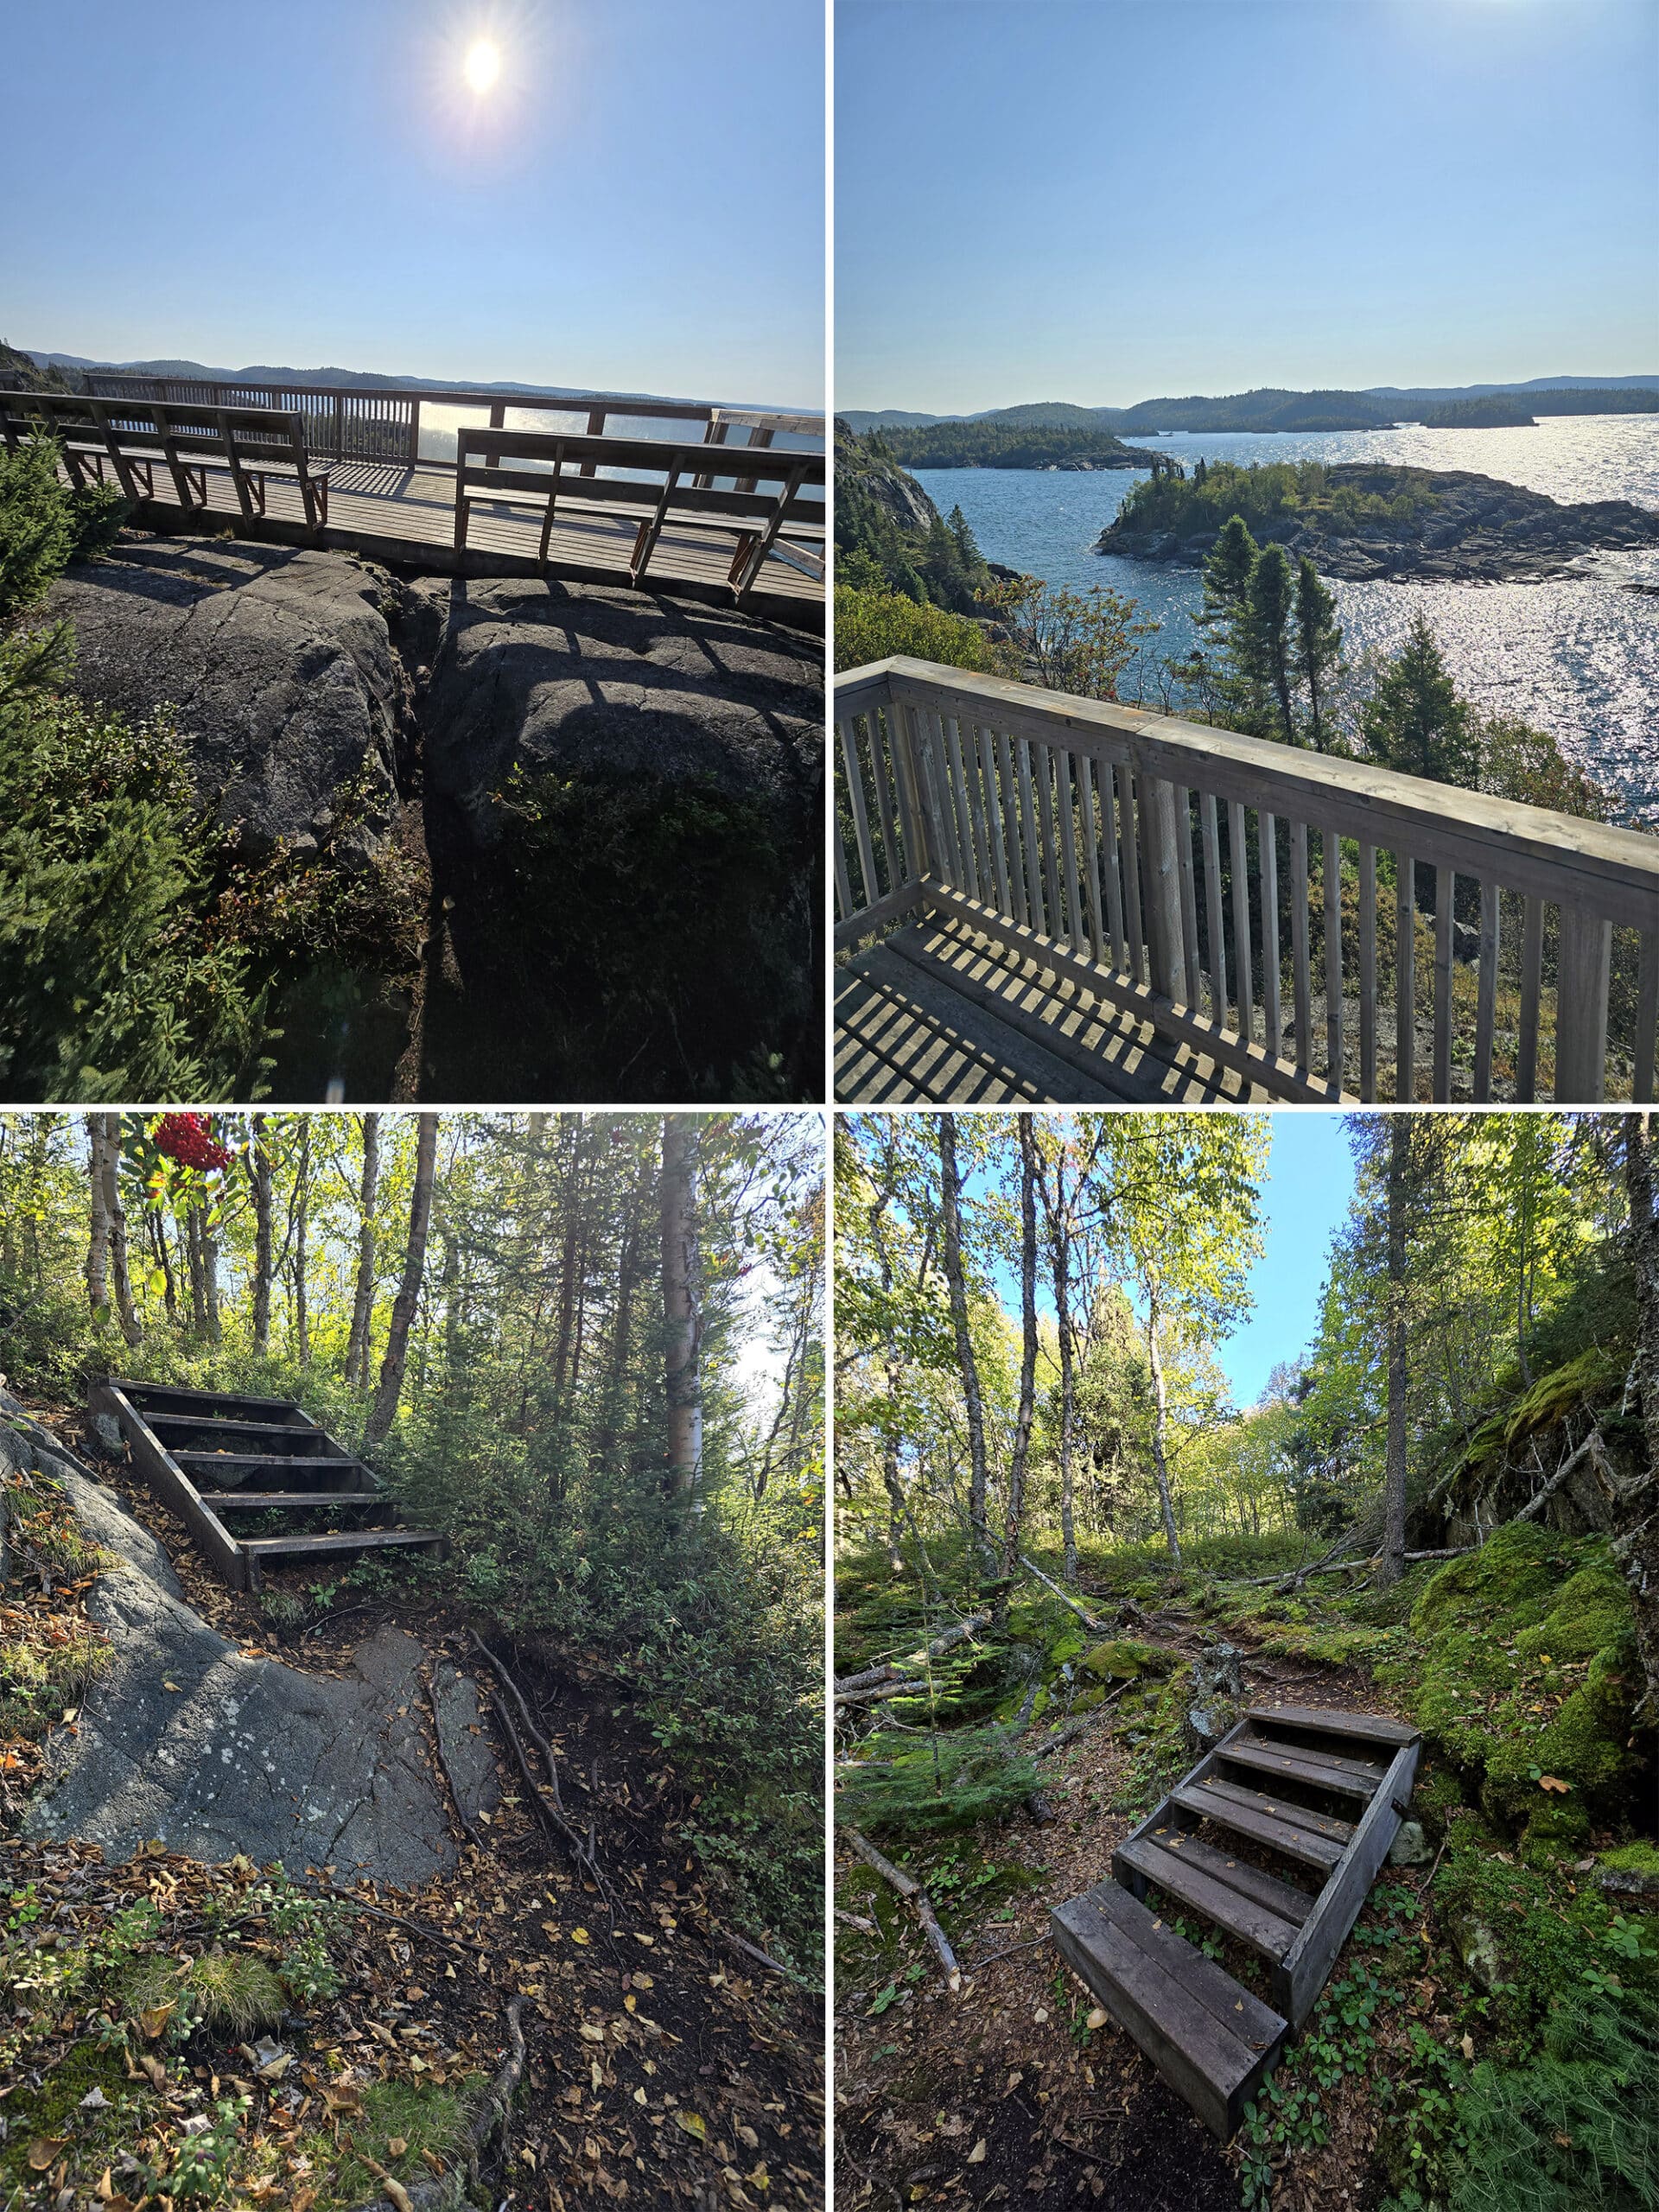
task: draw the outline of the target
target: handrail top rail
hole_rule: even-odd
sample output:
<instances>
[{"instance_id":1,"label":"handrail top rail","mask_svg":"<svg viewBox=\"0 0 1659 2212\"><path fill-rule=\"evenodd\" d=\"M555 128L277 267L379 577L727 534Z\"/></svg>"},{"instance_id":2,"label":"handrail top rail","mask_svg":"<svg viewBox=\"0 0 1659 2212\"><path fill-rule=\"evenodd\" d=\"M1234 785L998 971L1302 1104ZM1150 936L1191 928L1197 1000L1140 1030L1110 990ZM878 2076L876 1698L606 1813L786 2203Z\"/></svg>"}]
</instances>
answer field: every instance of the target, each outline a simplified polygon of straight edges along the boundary
<instances>
[{"instance_id":1,"label":"handrail top rail","mask_svg":"<svg viewBox=\"0 0 1659 2212\"><path fill-rule=\"evenodd\" d=\"M1252 779L1265 791L1319 791L1377 816L1376 843L1390 844L1389 817L1429 830L1454 829L1475 838L1572 866L1654 898L1654 911L1643 927L1659 927L1659 837L1406 774L1372 764L1309 751L1118 702L1099 701L900 655L870 663L834 678L837 713L859 712L904 691L954 695L968 706L997 709L985 719L1051 725L1087 736L1130 739L1230 772L1228 782ZM1270 811L1281 811L1263 795L1260 803Z\"/></svg>"},{"instance_id":2,"label":"handrail top rail","mask_svg":"<svg viewBox=\"0 0 1659 2212\"><path fill-rule=\"evenodd\" d=\"M378 385L327 385L273 378L219 379L190 376L172 376L92 368L80 372L100 382L151 386L170 383L188 384L220 391L264 389L298 392L328 399L393 399L431 402L438 404L513 408L556 412L590 412L602 406L612 413L646 418L682 419L708 422L721 418L744 426L793 431L804 435L824 435L825 416L732 408L715 403L658 399L613 392L579 392L567 395L483 390L476 388Z\"/></svg>"},{"instance_id":3,"label":"handrail top rail","mask_svg":"<svg viewBox=\"0 0 1659 2212\"><path fill-rule=\"evenodd\" d=\"M582 462L592 461L648 469L662 469L678 465L722 476L740 475L766 481L794 476L804 481L823 482L829 456L790 448L712 447L701 441L631 438L616 435L516 430L468 425L457 429L457 466L465 467L470 453L497 454L522 459L565 457Z\"/></svg>"},{"instance_id":4,"label":"handrail top rail","mask_svg":"<svg viewBox=\"0 0 1659 2212\"><path fill-rule=\"evenodd\" d=\"M73 395L0 390L0 404L17 414L27 410L10 408L10 402L21 399L32 404L44 401L46 412L60 418L85 420L101 429L105 426L98 410L123 416L157 413L175 423L219 428L218 418L223 418L232 426L264 429L280 424L286 429L298 430L303 424L302 410L289 408L266 408L251 405Z\"/></svg>"}]
</instances>

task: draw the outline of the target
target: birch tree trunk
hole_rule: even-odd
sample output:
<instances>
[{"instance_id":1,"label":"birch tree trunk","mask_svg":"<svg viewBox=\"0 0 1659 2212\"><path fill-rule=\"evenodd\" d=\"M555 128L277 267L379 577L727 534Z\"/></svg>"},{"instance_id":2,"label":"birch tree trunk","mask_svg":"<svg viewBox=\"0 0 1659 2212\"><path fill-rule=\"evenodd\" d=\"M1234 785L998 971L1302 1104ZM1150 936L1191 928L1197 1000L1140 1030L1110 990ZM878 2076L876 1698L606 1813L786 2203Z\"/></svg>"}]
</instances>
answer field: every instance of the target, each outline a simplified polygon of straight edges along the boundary
<instances>
[{"instance_id":1,"label":"birch tree trunk","mask_svg":"<svg viewBox=\"0 0 1659 2212\"><path fill-rule=\"evenodd\" d=\"M423 1280L430 1217L438 1126L438 1116L424 1112L418 1116L417 1141L409 1230L403 1274L392 1308L389 1332L377 1390L365 1429L365 1446L372 1446L385 1440L396 1412L406 1364L409 1335L417 1309Z\"/></svg>"},{"instance_id":2,"label":"birch tree trunk","mask_svg":"<svg viewBox=\"0 0 1659 2212\"><path fill-rule=\"evenodd\" d=\"M104 1174L105 1116L96 1113L88 1117L89 1230L86 1275L89 1306L95 1322L105 1319L110 1311L109 1272L109 1224Z\"/></svg>"},{"instance_id":3,"label":"birch tree trunk","mask_svg":"<svg viewBox=\"0 0 1659 2212\"><path fill-rule=\"evenodd\" d=\"M1074 1502L1073 1441L1075 1413L1074 1351L1069 1300L1070 1236L1065 1211L1062 1168L1058 1180L1058 1204L1053 1236L1053 1278L1061 1381L1060 1434L1061 1522L1066 1582L1075 1586L1077 1570Z\"/></svg>"},{"instance_id":4,"label":"birch tree trunk","mask_svg":"<svg viewBox=\"0 0 1659 2212\"><path fill-rule=\"evenodd\" d=\"M374 1212L378 1193L379 1114L368 1112L360 1117L364 1161L359 1188L359 1249L353 1312L346 1356L345 1378L349 1387L367 1387L369 1366L369 1344L375 1282L376 1243Z\"/></svg>"},{"instance_id":5,"label":"birch tree trunk","mask_svg":"<svg viewBox=\"0 0 1659 2212\"><path fill-rule=\"evenodd\" d=\"M1376 1580L1379 1588L1399 1580L1404 1563L1407 1473L1407 1346L1405 1303L1407 1214L1409 1191L1411 1131L1409 1117L1397 1113L1390 1118L1387 1194L1386 1265L1388 1290L1387 1331L1388 1419L1385 1468L1384 1522L1381 1561Z\"/></svg>"},{"instance_id":6,"label":"birch tree trunk","mask_svg":"<svg viewBox=\"0 0 1659 2212\"><path fill-rule=\"evenodd\" d=\"M702 1413L700 1369L700 1260L696 1221L696 1174L701 1129L695 1116L664 1115L660 1193L662 1270L668 1423L668 1484L671 1494L687 1503L694 1514L702 1512Z\"/></svg>"},{"instance_id":7,"label":"birch tree trunk","mask_svg":"<svg viewBox=\"0 0 1659 2212\"><path fill-rule=\"evenodd\" d=\"M143 1342L143 1331L135 1306L130 1281L126 1219L119 1186L119 1141L120 1116L108 1112L98 1117L105 1126L101 1164L104 1204L108 1231L109 1268L119 1325L127 1344L136 1346Z\"/></svg>"},{"instance_id":8,"label":"birch tree trunk","mask_svg":"<svg viewBox=\"0 0 1659 2212\"><path fill-rule=\"evenodd\" d=\"M1158 1284L1154 1275L1148 1284L1147 1351L1154 1401L1152 1444L1155 1475L1166 1543L1175 1567L1181 1567L1182 1558L1173 1510L1167 1463L1167 1392L1160 1346L1160 1306Z\"/></svg>"},{"instance_id":9,"label":"birch tree trunk","mask_svg":"<svg viewBox=\"0 0 1659 2212\"><path fill-rule=\"evenodd\" d=\"M251 1324L254 1351L263 1355L269 1351L273 1255L272 1207L272 1170L268 1117L259 1116L257 1121L247 1168L254 1203L255 1220L254 1268L251 1287Z\"/></svg>"},{"instance_id":10,"label":"birch tree trunk","mask_svg":"<svg viewBox=\"0 0 1659 2212\"><path fill-rule=\"evenodd\" d=\"M1031 1115L1023 1112L1017 1116L1020 1157L1022 1351L1019 1401L1008 1477L1006 1523L1001 1570L1004 1579L1011 1581L1019 1562L1025 1503L1026 1481L1034 1406L1034 1382L1038 1335L1035 1300L1037 1245L1035 1192L1036 1149Z\"/></svg>"},{"instance_id":11,"label":"birch tree trunk","mask_svg":"<svg viewBox=\"0 0 1659 2212\"><path fill-rule=\"evenodd\" d=\"M970 1456L969 1523L971 1537L979 1550L982 1565L990 1567L995 1557L987 1519L987 1467L983 1410L976 1356L969 1329L961 1243L960 1186L954 1116L949 1113L939 1116L938 1135L941 1170L941 1211L944 1233L943 1258L950 1297L958 1365L963 1388Z\"/></svg>"}]
</instances>

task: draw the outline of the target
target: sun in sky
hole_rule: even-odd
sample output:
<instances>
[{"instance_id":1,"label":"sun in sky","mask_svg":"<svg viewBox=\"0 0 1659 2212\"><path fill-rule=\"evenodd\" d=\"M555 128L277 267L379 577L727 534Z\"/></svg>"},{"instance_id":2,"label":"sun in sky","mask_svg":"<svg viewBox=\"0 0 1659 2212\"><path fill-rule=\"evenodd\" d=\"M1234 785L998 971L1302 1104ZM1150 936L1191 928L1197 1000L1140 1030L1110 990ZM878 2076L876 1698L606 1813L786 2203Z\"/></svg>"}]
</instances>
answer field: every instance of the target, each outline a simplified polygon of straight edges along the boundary
<instances>
[{"instance_id":1,"label":"sun in sky","mask_svg":"<svg viewBox=\"0 0 1659 2212\"><path fill-rule=\"evenodd\" d=\"M468 45L463 65L463 73L467 84L475 95L481 98L492 90L499 77L501 67L500 50L493 40L480 36Z\"/></svg>"}]
</instances>

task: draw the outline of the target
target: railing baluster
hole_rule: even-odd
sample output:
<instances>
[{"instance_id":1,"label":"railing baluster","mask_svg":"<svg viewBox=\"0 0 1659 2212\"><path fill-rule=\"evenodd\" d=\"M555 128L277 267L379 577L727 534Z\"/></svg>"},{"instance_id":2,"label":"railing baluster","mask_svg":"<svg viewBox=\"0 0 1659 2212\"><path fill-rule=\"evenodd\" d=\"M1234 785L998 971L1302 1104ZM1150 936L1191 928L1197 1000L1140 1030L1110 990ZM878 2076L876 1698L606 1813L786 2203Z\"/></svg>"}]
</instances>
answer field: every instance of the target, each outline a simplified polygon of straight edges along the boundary
<instances>
[{"instance_id":1,"label":"railing baluster","mask_svg":"<svg viewBox=\"0 0 1659 2212\"><path fill-rule=\"evenodd\" d=\"M1578 909L1561 908L1557 963L1556 1056L1554 1095L1558 1103L1600 1103L1605 1096L1611 924Z\"/></svg>"},{"instance_id":2,"label":"railing baluster","mask_svg":"<svg viewBox=\"0 0 1659 2212\"><path fill-rule=\"evenodd\" d=\"M1275 1058L1282 1057L1283 1044L1281 1000L1281 971L1279 931L1277 876L1276 818L1272 813L1258 810L1258 838L1261 868L1263 950L1264 1039L1268 1054Z\"/></svg>"},{"instance_id":3,"label":"railing baluster","mask_svg":"<svg viewBox=\"0 0 1659 2212\"><path fill-rule=\"evenodd\" d=\"M956 803L956 816L969 898L980 897L980 852L977 837L973 836L973 803L968 799L967 772L963 770L963 733L954 714L944 725L944 744L951 767L951 796Z\"/></svg>"},{"instance_id":4,"label":"railing baluster","mask_svg":"<svg viewBox=\"0 0 1659 2212\"><path fill-rule=\"evenodd\" d=\"M1541 974L1544 917L1542 899L1529 893L1524 899L1520 1022L1517 1058L1516 1099L1519 1103L1530 1103L1535 1101L1541 995Z\"/></svg>"},{"instance_id":5,"label":"railing baluster","mask_svg":"<svg viewBox=\"0 0 1659 2212\"><path fill-rule=\"evenodd\" d=\"M980 879L957 717L941 718L941 725L957 842L963 874L958 880L974 899L980 899Z\"/></svg>"},{"instance_id":6,"label":"railing baluster","mask_svg":"<svg viewBox=\"0 0 1659 2212\"><path fill-rule=\"evenodd\" d=\"M1214 794L1207 790L1200 794L1200 824L1205 875L1206 934L1212 1017L1220 1027L1226 1027L1229 1003L1217 804Z\"/></svg>"},{"instance_id":7,"label":"railing baluster","mask_svg":"<svg viewBox=\"0 0 1659 2212\"><path fill-rule=\"evenodd\" d=\"M982 726L977 729L977 741L995 874L1001 912L1011 912L1009 876L1003 828L1002 798L996 766L994 734Z\"/></svg>"},{"instance_id":8,"label":"railing baluster","mask_svg":"<svg viewBox=\"0 0 1659 2212\"><path fill-rule=\"evenodd\" d=\"M864 716L876 804L887 865L888 892L895 890L905 878L901 869L892 789L882 736L880 718L877 709L870 709Z\"/></svg>"},{"instance_id":9,"label":"railing baluster","mask_svg":"<svg viewBox=\"0 0 1659 2212\"><path fill-rule=\"evenodd\" d=\"M1121 859L1128 952L1128 972L1138 983L1147 979L1146 934L1139 863L1140 834L1136 820L1136 806L1145 802L1137 794L1135 775L1131 765L1126 761L1117 767L1119 851Z\"/></svg>"},{"instance_id":10,"label":"railing baluster","mask_svg":"<svg viewBox=\"0 0 1659 2212\"><path fill-rule=\"evenodd\" d=\"M931 710L918 709L915 721L920 730L920 762L927 801L930 841L938 873L946 880L959 887L963 879L950 830L948 806L943 789L936 733L939 719Z\"/></svg>"},{"instance_id":11,"label":"railing baluster","mask_svg":"<svg viewBox=\"0 0 1659 2212\"><path fill-rule=\"evenodd\" d=\"M861 910L853 896L846 860L844 843L838 824L834 846L835 875L839 920L844 921Z\"/></svg>"},{"instance_id":12,"label":"railing baluster","mask_svg":"<svg viewBox=\"0 0 1659 2212\"><path fill-rule=\"evenodd\" d=\"M1295 1033L1295 1064L1312 1074L1313 1067L1311 1033L1307 824L1300 819L1289 823L1292 905L1293 1006Z\"/></svg>"},{"instance_id":13,"label":"railing baluster","mask_svg":"<svg viewBox=\"0 0 1659 2212\"><path fill-rule=\"evenodd\" d=\"M1036 779L1044 876L1048 899L1046 933L1058 940L1066 934L1058 870L1052 788L1053 749L1040 744L1035 749L1033 770Z\"/></svg>"},{"instance_id":14,"label":"railing baluster","mask_svg":"<svg viewBox=\"0 0 1659 2212\"><path fill-rule=\"evenodd\" d=\"M868 819L863 781L851 716L836 721L841 742L848 794L853 818L859 861L865 887L864 905L874 905L883 894L877 875Z\"/></svg>"},{"instance_id":15,"label":"railing baluster","mask_svg":"<svg viewBox=\"0 0 1659 2212\"><path fill-rule=\"evenodd\" d=\"M1105 934L1100 880L1100 843L1090 763L1086 754L1075 756L1083 821L1084 879L1088 901L1092 956L1097 966L1109 966Z\"/></svg>"},{"instance_id":16,"label":"railing baluster","mask_svg":"<svg viewBox=\"0 0 1659 2212\"><path fill-rule=\"evenodd\" d=\"M1026 888L1022 826L1014 762L1013 741L1004 733L997 734L996 743L999 767L999 783L1006 828L1013 902L1012 910L1017 920L1028 926L1031 919Z\"/></svg>"},{"instance_id":17,"label":"railing baluster","mask_svg":"<svg viewBox=\"0 0 1659 2212\"><path fill-rule=\"evenodd\" d=\"M1108 928L1110 933L1111 957L1109 964L1118 972L1126 972L1128 965L1122 893L1120 880L1115 799L1115 772L1109 760L1100 762L1100 785L1101 830L1099 853L1105 892Z\"/></svg>"},{"instance_id":18,"label":"railing baluster","mask_svg":"<svg viewBox=\"0 0 1659 2212\"><path fill-rule=\"evenodd\" d=\"M1653 1103L1655 1086L1656 1031L1659 1029L1659 931L1649 931L1641 937L1636 1031L1634 1043L1632 1100L1636 1104Z\"/></svg>"},{"instance_id":19,"label":"railing baluster","mask_svg":"<svg viewBox=\"0 0 1659 2212\"><path fill-rule=\"evenodd\" d=\"M1046 931L1038 855L1037 810L1033 792L1030 741L1022 736L1016 741L1019 758L1020 831L1025 859L1027 890L1029 900L1029 923L1039 934Z\"/></svg>"},{"instance_id":20,"label":"railing baluster","mask_svg":"<svg viewBox=\"0 0 1659 2212\"><path fill-rule=\"evenodd\" d=\"M1455 893L1455 872L1444 865L1436 868L1435 951L1433 1084L1432 1096L1436 1103L1446 1103L1451 1096L1452 1001L1453 975L1453 904Z\"/></svg>"},{"instance_id":21,"label":"railing baluster","mask_svg":"<svg viewBox=\"0 0 1659 2212\"><path fill-rule=\"evenodd\" d=\"M1360 1097L1365 1104L1376 1101L1376 848L1363 841L1359 847Z\"/></svg>"},{"instance_id":22,"label":"railing baluster","mask_svg":"<svg viewBox=\"0 0 1659 2212\"><path fill-rule=\"evenodd\" d=\"M1139 776L1139 830L1144 850L1144 894L1148 977L1151 989L1178 1005L1191 1004L1191 990L1185 957L1182 850L1188 827L1177 788L1165 779L1145 774ZM1186 847L1190 871L1190 845Z\"/></svg>"},{"instance_id":23,"label":"railing baluster","mask_svg":"<svg viewBox=\"0 0 1659 2212\"><path fill-rule=\"evenodd\" d=\"M1187 995L1185 1002L1196 1012L1202 1010L1202 965L1199 950L1196 895L1196 876L1193 859L1191 794L1189 788L1177 785L1174 788L1176 827L1180 898L1181 937Z\"/></svg>"},{"instance_id":24,"label":"railing baluster","mask_svg":"<svg viewBox=\"0 0 1659 2212\"><path fill-rule=\"evenodd\" d=\"M1234 956L1239 1015L1238 1032L1247 1042L1254 1039L1254 1011L1247 832L1243 802L1230 800L1228 812L1230 855L1235 938Z\"/></svg>"},{"instance_id":25,"label":"railing baluster","mask_svg":"<svg viewBox=\"0 0 1659 2212\"><path fill-rule=\"evenodd\" d=\"M1482 880L1477 1031L1472 1088L1473 1100L1484 1103L1491 1100L1499 938L1499 887L1495 879Z\"/></svg>"},{"instance_id":26,"label":"railing baluster","mask_svg":"<svg viewBox=\"0 0 1659 2212\"><path fill-rule=\"evenodd\" d=\"M1332 831L1325 830L1323 836L1325 1007L1327 1072L1330 1081L1340 1090L1344 1084L1345 1050L1344 1046L1341 912L1341 839Z\"/></svg>"},{"instance_id":27,"label":"railing baluster","mask_svg":"<svg viewBox=\"0 0 1659 2212\"><path fill-rule=\"evenodd\" d=\"M1402 851L1396 853L1396 969L1397 975L1395 1100L1402 1103L1414 1103L1415 1098L1414 864L1409 854Z\"/></svg>"},{"instance_id":28,"label":"railing baluster","mask_svg":"<svg viewBox=\"0 0 1659 2212\"><path fill-rule=\"evenodd\" d=\"M929 872L930 861L921 789L917 770L912 725L906 708L898 702L889 702L886 710L886 721L892 753L905 850L906 881L919 880Z\"/></svg>"},{"instance_id":29,"label":"railing baluster","mask_svg":"<svg viewBox=\"0 0 1659 2212\"><path fill-rule=\"evenodd\" d=\"M1074 783L1077 764L1068 750L1056 752L1057 791L1070 938L1073 951L1082 955L1089 944L1083 922L1074 819Z\"/></svg>"}]
</instances>

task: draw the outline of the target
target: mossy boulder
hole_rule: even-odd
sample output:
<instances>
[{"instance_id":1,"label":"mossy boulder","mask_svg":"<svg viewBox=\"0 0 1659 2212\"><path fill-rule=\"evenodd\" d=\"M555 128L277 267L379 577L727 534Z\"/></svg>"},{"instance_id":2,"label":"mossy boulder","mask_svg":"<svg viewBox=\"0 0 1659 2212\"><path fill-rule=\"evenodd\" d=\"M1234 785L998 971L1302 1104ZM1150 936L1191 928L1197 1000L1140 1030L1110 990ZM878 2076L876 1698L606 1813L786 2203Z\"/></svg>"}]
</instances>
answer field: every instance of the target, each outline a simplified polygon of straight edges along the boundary
<instances>
[{"instance_id":1,"label":"mossy boulder","mask_svg":"<svg viewBox=\"0 0 1659 2212\"><path fill-rule=\"evenodd\" d=\"M1599 1560L1576 1572L1558 1591L1548 1617L1536 1627L1522 1630L1516 1638L1516 1649L1522 1656L1567 1659L1587 1657L1621 1641L1630 1633L1630 1603L1626 1585L1609 1560Z\"/></svg>"},{"instance_id":2,"label":"mossy boulder","mask_svg":"<svg viewBox=\"0 0 1659 2212\"><path fill-rule=\"evenodd\" d=\"M1127 1638L1117 1638L1096 1644L1082 1656L1078 1665L1101 1678L1124 1681L1138 1679L1146 1673L1164 1670L1169 1662L1167 1655L1157 1648Z\"/></svg>"}]
</instances>

